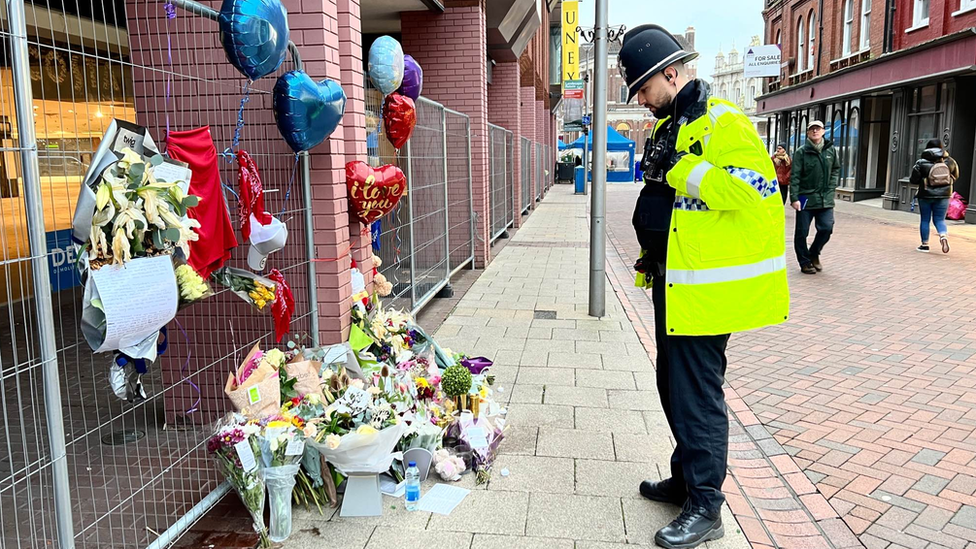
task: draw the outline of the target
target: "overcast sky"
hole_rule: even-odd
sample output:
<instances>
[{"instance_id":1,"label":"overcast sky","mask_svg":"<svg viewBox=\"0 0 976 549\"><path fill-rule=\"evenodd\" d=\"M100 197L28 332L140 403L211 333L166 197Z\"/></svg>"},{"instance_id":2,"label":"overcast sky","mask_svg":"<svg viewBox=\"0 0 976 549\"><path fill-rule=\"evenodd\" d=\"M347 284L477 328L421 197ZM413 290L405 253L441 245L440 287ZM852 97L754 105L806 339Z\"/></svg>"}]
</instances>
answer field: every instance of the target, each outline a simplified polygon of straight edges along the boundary
<instances>
[{"instance_id":1,"label":"overcast sky","mask_svg":"<svg viewBox=\"0 0 976 549\"><path fill-rule=\"evenodd\" d=\"M734 40L741 57L753 34L762 37L764 25L761 13L764 5L763 0L680 0L607 0L609 7L608 21L611 26L623 24L629 29L648 23L659 24L674 33L682 34L688 26L696 27L696 49L700 54L698 69L699 76L709 80L714 68L714 59L720 49L727 54ZM595 15L595 0L579 0L580 21L582 26L593 26Z\"/></svg>"}]
</instances>

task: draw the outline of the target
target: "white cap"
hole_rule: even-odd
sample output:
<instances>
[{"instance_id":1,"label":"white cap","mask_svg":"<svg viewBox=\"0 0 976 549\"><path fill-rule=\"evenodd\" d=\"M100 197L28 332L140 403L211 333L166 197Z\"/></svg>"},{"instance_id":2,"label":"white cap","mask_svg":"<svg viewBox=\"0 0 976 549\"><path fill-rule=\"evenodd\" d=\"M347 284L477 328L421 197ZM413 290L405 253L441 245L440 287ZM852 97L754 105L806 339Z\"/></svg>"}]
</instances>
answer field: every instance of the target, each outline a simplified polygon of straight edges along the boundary
<instances>
[{"instance_id":1,"label":"white cap","mask_svg":"<svg viewBox=\"0 0 976 549\"><path fill-rule=\"evenodd\" d=\"M288 233L286 225L273 216L270 223L262 226L252 214L251 220L250 246L248 254L248 264L251 269L257 271L263 271L265 267L267 256L283 248L286 244Z\"/></svg>"}]
</instances>

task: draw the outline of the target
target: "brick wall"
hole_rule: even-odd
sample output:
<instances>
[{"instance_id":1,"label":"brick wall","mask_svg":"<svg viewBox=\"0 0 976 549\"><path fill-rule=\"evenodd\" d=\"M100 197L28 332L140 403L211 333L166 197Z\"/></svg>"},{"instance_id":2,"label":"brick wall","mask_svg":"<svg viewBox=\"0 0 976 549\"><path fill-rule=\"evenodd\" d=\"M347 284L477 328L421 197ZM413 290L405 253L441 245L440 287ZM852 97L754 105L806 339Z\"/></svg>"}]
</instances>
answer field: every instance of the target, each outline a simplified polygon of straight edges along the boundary
<instances>
[{"instance_id":1,"label":"brick wall","mask_svg":"<svg viewBox=\"0 0 976 549\"><path fill-rule=\"evenodd\" d=\"M471 117L472 181L474 208L478 215L475 261L478 267L486 266L490 255L488 247L490 216L489 204L488 127L488 106L487 65L485 8L483 1L457 1L447 3L444 14L435 14L426 11L401 13L402 43L405 51L414 57L424 69L424 96Z\"/></svg>"},{"instance_id":2,"label":"brick wall","mask_svg":"<svg viewBox=\"0 0 976 549\"><path fill-rule=\"evenodd\" d=\"M898 0L896 5L893 40L893 47L895 51L912 47L939 37L959 32L976 25L976 10L958 14L960 0L929 0L929 25L909 32L913 24L914 0ZM797 57L797 23L802 16L808 34L808 23L811 10L820 18L818 1L810 0L779 3L764 12L766 43L775 43L777 32L782 32L783 61ZM824 7L823 51L819 67L821 75L831 72L831 62L843 58L843 45L846 0L825 0ZM882 55L885 36L884 32L886 0L871 0L870 41L869 47L872 59ZM861 44L861 21L863 13L863 0L852 0L851 53L859 52ZM782 71L786 77L797 73L797 65ZM819 22L817 32L819 39ZM805 42L809 41L807 33Z\"/></svg>"},{"instance_id":3,"label":"brick wall","mask_svg":"<svg viewBox=\"0 0 976 549\"><path fill-rule=\"evenodd\" d=\"M493 83L488 87L489 109L489 121L513 132L513 142L514 188L515 226L519 227L521 223L521 206L522 202L521 183L521 172L519 168L521 164L521 108L513 108L513 104L520 98L519 75L519 66L517 62L499 63L493 68Z\"/></svg>"},{"instance_id":4,"label":"brick wall","mask_svg":"<svg viewBox=\"0 0 976 549\"><path fill-rule=\"evenodd\" d=\"M296 158L282 139L273 120L270 92L278 75L293 68L289 57L277 73L255 81L246 109L241 148L253 154L267 192L265 205L276 215L284 209L289 228L289 244L269 258L269 267L283 270L296 298L296 317L292 325L292 334L306 333L310 330L307 268L306 237L314 239L315 257L333 259L316 263L321 339L326 343L344 340L349 323L349 225L343 168L348 142L365 139L349 126L363 112L355 86L343 85L349 99L347 117L333 135L311 152L311 209L314 215L315 234L306 236L302 214L305 199L300 180L291 180ZM167 24L161 5L129 0L127 10L137 123L146 126L159 143L163 141L168 111L171 130L178 131L209 126L217 152L231 145L244 78L226 61L215 22L178 9L176 18ZM168 424L212 421L230 406L222 392L227 372L234 367L235 349L245 348L256 341L269 348L273 326L270 315L257 313L235 296L225 292L178 313L179 326L170 326L170 350L158 360L165 390L165 419ZM347 42L347 54L355 49L351 44L358 41L358 0L286 0L292 39L299 47L306 72L315 80L327 78L342 82L346 79L338 63L341 42ZM228 192L231 216L239 242L229 265L243 267L248 246L237 230L237 204ZM221 182L237 188L237 166L219 161ZM172 68L160 53L166 50L166 31L171 30ZM165 100L165 70L173 71L172 98ZM353 243L354 253L363 255L363 243ZM207 0L205 4L218 10L218 0ZM187 413L199 397L198 412ZM199 390L184 381L190 375ZM291 189L288 203L284 202L287 189ZM341 26L339 4L344 6Z\"/></svg>"},{"instance_id":5,"label":"brick wall","mask_svg":"<svg viewBox=\"0 0 976 549\"><path fill-rule=\"evenodd\" d=\"M976 26L976 11L970 11L954 15L959 9L960 0L929 0L929 22L927 26L910 32L905 32L913 26L913 4L906 0L899 0L896 12L896 24L894 42L896 49L902 49L911 47L939 37L955 33L970 27Z\"/></svg>"}]
</instances>

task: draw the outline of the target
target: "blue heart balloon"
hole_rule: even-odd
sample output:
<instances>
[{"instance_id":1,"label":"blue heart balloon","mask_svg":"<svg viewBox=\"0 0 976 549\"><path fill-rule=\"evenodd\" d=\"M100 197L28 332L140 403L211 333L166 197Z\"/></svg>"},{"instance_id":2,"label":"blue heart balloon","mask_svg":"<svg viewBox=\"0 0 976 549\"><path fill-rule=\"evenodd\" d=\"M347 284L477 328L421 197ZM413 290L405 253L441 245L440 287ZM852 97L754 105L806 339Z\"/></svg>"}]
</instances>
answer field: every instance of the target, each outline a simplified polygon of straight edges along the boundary
<instances>
[{"instance_id":1,"label":"blue heart balloon","mask_svg":"<svg viewBox=\"0 0 976 549\"><path fill-rule=\"evenodd\" d=\"M368 74L373 84L384 96L388 95L398 89L402 83L404 72L404 55L400 43L395 39L389 36L380 36L370 48L368 60Z\"/></svg>"},{"instance_id":2,"label":"blue heart balloon","mask_svg":"<svg viewBox=\"0 0 976 549\"><path fill-rule=\"evenodd\" d=\"M346 95L338 83L327 79L317 83L303 71L291 71L278 78L273 91L273 110L277 125L284 139L295 152L310 150L325 140L336 128L343 117L346 101Z\"/></svg>"},{"instance_id":3,"label":"blue heart balloon","mask_svg":"<svg viewBox=\"0 0 976 549\"><path fill-rule=\"evenodd\" d=\"M277 70L286 57L289 38L289 31L286 10L278 0L224 0L218 19L220 39L229 61L233 65L252 81L256 80Z\"/></svg>"}]
</instances>

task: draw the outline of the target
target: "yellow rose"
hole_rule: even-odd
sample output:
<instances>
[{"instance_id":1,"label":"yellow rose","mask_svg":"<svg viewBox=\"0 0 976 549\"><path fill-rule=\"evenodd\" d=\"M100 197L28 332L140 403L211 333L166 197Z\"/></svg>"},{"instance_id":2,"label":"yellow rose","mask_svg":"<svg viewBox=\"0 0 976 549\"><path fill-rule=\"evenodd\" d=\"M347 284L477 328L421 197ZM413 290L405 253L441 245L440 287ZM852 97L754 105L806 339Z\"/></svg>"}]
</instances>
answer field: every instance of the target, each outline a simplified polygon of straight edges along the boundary
<instances>
[{"instance_id":1,"label":"yellow rose","mask_svg":"<svg viewBox=\"0 0 976 549\"><path fill-rule=\"evenodd\" d=\"M374 434L378 432L376 429L369 425L363 425L358 428L356 432L357 434L366 435Z\"/></svg>"}]
</instances>

